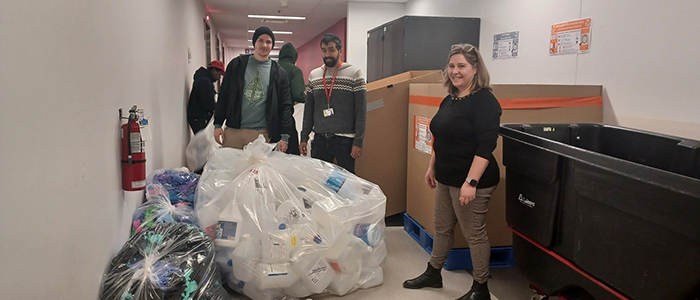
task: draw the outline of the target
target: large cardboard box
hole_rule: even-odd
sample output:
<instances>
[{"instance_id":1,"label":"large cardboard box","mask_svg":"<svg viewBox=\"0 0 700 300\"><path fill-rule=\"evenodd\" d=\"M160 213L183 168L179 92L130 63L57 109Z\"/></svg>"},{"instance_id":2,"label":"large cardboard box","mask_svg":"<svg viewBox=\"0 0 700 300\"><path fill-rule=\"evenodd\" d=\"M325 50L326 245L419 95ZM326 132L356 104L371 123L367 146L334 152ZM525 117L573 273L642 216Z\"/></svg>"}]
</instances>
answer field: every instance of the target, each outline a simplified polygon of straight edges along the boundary
<instances>
[{"instance_id":1,"label":"large cardboard box","mask_svg":"<svg viewBox=\"0 0 700 300\"><path fill-rule=\"evenodd\" d=\"M356 160L356 174L361 177L379 185L387 197L386 214L387 216L406 211L406 156L408 112L409 96L409 87L411 83L436 83L441 81L441 71L410 71L376 81L367 84L367 113L366 130L361 157Z\"/></svg>"},{"instance_id":2,"label":"large cardboard box","mask_svg":"<svg viewBox=\"0 0 700 300\"><path fill-rule=\"evenodd\" d=\"M493 85L493 92L498 99L503 109L501 123L556 123L579 122L602 122L602 86L540 85ZM429 189L424 182L424 176L430 159L431 143L425 141L425 130L419 135L435 114L441 101L447 94L446 88L439 84L411 84L410 89L408 136L407 199L407 214L424 227L429 233L434 235L434 191ZM499 163L501 180L490 201L487 216L487 232L492 246L512 246L512 237L505 220L505 169L502 164L502 138L499 137L498 145L493 154ZM456 226L453 248L465 248L469 245L464 238L460 227Z\"/></svg>"}]
</instances>

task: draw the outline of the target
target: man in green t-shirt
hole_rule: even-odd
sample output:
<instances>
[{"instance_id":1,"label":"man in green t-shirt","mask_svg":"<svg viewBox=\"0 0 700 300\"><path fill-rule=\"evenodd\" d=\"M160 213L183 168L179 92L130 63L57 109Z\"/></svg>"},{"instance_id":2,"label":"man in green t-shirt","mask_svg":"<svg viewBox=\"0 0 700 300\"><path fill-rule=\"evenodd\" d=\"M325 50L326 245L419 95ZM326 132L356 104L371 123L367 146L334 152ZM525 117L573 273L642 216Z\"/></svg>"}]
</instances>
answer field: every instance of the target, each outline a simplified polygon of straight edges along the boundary
<instances>
[{"instance_id":1,"label":"man in green t-shirt","mask_svg":"<svg viewBox=\"0 0 700 300\"><path fill-rule=\"evenodd\" d=\"M223 146L241 149L262 134L268 142L277 143L277 149L286 153L289 141L289 133L292 127L292 103L288 76L278 63L271 60L269 56L274 44L274 34L268 27L259 27L253 35L254 54L237 56L228 64L219 95L214 118L215 131L214 136L216 141ZM225 123L226 129L222 128Z\"/></svg>"}]
</instances>

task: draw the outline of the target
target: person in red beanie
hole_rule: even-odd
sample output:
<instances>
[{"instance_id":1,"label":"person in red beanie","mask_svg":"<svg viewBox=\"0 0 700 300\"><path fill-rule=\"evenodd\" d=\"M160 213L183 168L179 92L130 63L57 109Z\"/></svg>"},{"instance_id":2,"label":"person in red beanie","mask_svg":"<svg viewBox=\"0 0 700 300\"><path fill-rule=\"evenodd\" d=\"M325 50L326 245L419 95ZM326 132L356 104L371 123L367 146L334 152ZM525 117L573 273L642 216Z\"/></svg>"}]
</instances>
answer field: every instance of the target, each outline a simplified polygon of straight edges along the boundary
<instances>
[{"instance_id":1,"label":"person in red beanie","mask_svg":"<svg viewBox=\"0 0 700 300\"><path fill-rule=\"evenodd\" d=\"M200 67L195 73L193 77L194 81L187 106L187 120L190 127L195 134L205 128L213 116L216 104L215 99L216 92L214 88L214 82L218 81L225 73L225 67L223 61L215 60L210 63L207 69Z\"/></svg>"}]
</instances>

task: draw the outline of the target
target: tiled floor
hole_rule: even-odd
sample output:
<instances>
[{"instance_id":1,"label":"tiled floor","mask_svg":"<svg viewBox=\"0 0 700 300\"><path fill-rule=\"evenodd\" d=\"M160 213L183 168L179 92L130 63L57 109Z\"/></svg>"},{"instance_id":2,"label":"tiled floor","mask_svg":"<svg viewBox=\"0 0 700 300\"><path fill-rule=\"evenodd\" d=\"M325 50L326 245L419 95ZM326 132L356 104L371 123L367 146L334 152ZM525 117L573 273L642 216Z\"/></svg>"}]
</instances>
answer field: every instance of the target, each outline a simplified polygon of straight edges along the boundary
<instances>
[{"instance_id":1,"label":"tiled floor","mask_svg":"<svg viewBox=\"0 0 700 300\"><path fill-rule=\"evenodd\" d=\"M354 300L359 299L380 299L384 300L401 299L429 299L433 300L448 299L456 299L468 291L472 282L472 276L467 271L442 271L444 287L440 289L407 290L402 287L403 281L421 274L425 270L429 255L400 227L387 227L387 234L386 239L388 254L384 264L384 283L380 286L365 290L357 290L343 297L339 297L331 295L318 295L310 297L315 300L340 299ZM529 283L513 268L506 269L491 269L492 278L489 282L489 286L493 300L514 300L529 299L534 294L528 289ZM234 295L233 299L245 299L245 297L238 295Z\"/></svg>"}]
</instances>

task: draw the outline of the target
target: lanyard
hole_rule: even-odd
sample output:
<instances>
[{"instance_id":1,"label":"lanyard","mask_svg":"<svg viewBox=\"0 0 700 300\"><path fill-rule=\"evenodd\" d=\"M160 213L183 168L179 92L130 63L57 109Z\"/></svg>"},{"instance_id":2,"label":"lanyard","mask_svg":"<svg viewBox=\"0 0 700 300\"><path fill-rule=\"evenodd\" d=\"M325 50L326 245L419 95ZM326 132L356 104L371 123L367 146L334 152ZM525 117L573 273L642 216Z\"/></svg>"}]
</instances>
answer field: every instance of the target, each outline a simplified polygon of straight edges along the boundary
<instances>
[{"instance_id":1,"label":"lanyard","mask_svg":"<svg viewBox=\"0 0 700 300\"><path fill-rule=\"evenodd\" d=\"M342 61L338 65L337 69L335 71L331 82L330 89L328 89L326 81L326 73L327 67L324 68L323 81L324 86L324 90L327 96L327 105L329 109L330 107L330 99L334 85L337 73L339 69L342 65Z\"/></svg>"}]
</instances>

